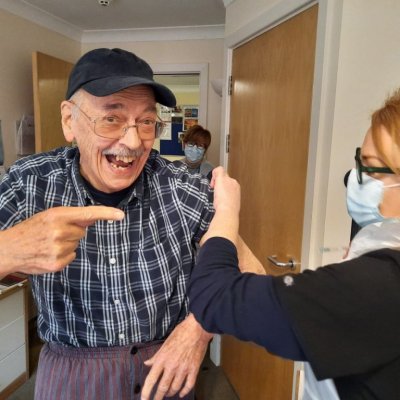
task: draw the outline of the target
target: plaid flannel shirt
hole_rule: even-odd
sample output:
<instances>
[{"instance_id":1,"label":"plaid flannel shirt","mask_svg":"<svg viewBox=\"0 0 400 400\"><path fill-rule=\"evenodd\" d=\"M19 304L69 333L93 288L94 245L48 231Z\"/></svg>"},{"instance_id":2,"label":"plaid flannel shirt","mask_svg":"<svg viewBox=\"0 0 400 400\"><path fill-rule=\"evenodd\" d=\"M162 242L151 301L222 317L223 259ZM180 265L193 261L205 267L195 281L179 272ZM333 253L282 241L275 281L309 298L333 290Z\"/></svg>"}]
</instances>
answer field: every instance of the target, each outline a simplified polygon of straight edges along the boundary
<instances>
[{"instance_id":1,"label":"plaid flannel shirt","mask_svg":"<svg viewBox=\"0 0 400 400\"><path fill-rule=\"evenodd\" d=\"M118 206L126 213L123 221L98 221L87 229L86 236L80 241L76 259L60 272L31 276L33 293L38 309L38 324L40 336L44 341L79 347L121 346L137 342L146 342L165 338L188 313L186 286L195 259L195 245L207 229L213 215L212 194L206 179L190 175L184 165L177 166L163 159L153 149L142 173L126 197ZM85 185L79 172L79 152L77 148L60 148L48 153L34 155L17 161L5 176L0 185L0 228L4 230L46 209L59 206L87 206L95 203Z\"/></svg>"}]
</instances>

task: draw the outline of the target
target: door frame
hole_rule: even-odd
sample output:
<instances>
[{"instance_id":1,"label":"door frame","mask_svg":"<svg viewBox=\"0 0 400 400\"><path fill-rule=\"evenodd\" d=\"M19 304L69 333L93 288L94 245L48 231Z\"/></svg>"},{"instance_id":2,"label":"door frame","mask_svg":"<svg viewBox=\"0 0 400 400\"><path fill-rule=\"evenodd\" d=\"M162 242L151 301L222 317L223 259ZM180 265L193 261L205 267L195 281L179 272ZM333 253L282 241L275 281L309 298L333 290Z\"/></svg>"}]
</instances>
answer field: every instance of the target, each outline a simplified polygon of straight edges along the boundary
<instances>
[{"instance_id":1,"label":"door frame","mask_svg":"<svg viewBox=\"0 0 400 400\"><path fill-rule=\"evenodd\" d=\"M289 2L283 0L262 13L225 39L225 87L229 89L229 79L232 69L232 55L234 49L276 26L312 6L318 3L317 37L315 55L315 64L311 113L311 121L306 184L301 263L303 270L305 266L317 266L322 264L322 254L319 250L323 246L330 160L338 64L343 0L293 0ZM223 93L222 104L222 111L220 153L220 164L228 168L228 158L227 147L229 131L230 111L230 101L227 90ZM302 363L295 362L294 366L293 383L293 400L296 395L296 389L302 380ZM214 350L215 356L213 360L216 364L220 365L220 347ZM221 340L217 340L218 346Z\"/></svg>"},{"instance_id":2,"label":"door frame","mask_svg":"<svg viewBox=\"0 0 400 400\"><path fill-rule=\"evenodd\" d=\"M200 125L207 126L208 91L208 73L209 67L208 63L200 63L196 64L152 64L151 66L155 75L170 74L199 74L199 87L200 93L199 116L198 120Z\"/></svg>"}]
</instances>

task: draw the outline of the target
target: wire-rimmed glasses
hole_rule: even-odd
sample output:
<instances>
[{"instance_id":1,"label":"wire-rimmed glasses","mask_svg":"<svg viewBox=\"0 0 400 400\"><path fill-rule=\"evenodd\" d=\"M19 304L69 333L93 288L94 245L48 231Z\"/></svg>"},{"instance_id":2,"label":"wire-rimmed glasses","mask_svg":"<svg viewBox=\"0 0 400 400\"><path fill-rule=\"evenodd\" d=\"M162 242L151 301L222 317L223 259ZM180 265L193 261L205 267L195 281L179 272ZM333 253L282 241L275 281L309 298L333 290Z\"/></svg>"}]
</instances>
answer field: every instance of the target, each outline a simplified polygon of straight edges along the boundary
<instances>
[{"instance_id":1,"label":"wire-rimmed glasses","mask_svg":"<svg viewBox=\"0 0 400 400\"><path fill-rule=\"evenodd\" d=\"M135 128L139 136L143 139L151 139L160 137L164 130L166 123L160 120L149 118L145 118L136 122L134 125L127 125L127 119L113 114L108 114L99 117L93 118L88 115L75 103L71 100L69 100L93 125L93 131L97 136L109 139L116 140L122 138L127 133L130 128Z\"/></svg>"}]
</instances>

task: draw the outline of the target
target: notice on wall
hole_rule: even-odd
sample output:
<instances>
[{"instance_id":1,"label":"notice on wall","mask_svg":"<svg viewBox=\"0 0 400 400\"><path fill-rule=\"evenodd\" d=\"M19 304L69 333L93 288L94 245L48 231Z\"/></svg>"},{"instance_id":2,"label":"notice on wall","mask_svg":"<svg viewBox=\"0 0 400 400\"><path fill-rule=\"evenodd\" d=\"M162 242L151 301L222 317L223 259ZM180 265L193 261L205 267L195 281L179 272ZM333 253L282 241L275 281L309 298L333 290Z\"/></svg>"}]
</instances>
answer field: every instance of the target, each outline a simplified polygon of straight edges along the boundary
<instances>
[{"instance_id":1,"label":"notice on wall","mask_svg":"<svg viewBox=\"0 0 400 400\"><path fill-rule=\"evenodd\" d=\"M183 106L183 111L184 119L183 124L184 122L184 131L188 130L191 127L198 124L198 106L194 106L186 105L187 106Z\"/></svg>"},{"instance_id":2,"label":"notice on wall","mask_svg":"<svg viewBox=\"0 0 400 400\"><path fill-rule=\"evenodd\" d=\"M18 156L23 156L35 153L35 138L34 123L34 119L33 115L23 115L20 121L17 121L16 146L16 152Z\"/></svg>"},{"instance_id":3,"label":"notice on wall","mask_svg":"<svg viewBox=\"0 0 400 400\"><path fill-rule=\"evenodd\" d=\"M166 125L162 134L160 137L161 140L172 140L171 123L172 113L172 109L161 105L160 108L160 117L162 121L166 123Z\"/></svg>"}]
</instances>

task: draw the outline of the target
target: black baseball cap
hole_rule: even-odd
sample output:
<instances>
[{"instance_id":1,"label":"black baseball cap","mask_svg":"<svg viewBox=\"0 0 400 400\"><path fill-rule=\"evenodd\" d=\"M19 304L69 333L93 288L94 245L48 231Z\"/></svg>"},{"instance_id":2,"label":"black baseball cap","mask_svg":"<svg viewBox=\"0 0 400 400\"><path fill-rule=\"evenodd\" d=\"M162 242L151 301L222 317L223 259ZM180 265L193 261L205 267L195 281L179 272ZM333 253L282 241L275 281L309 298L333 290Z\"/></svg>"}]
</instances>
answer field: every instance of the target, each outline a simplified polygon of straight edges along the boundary
<instances>
[{"instance_id":1,"label":"black baseball cap","mask_svg":"<svg viewBox=\"0 0 400 400\"><path fill-rule=\"evenodd\" d=\"M88 52L81 57L74 66L69 77L66 99L70 99L77 90L81 88L93 95L100 97L109 95L127 88L138 85L147 85L153 88L155 96L157 102L168 107L174 107L176 104L176 98L170 89L165 86L154 81L153 76L153 72L148 63L134 54L125 50L117 48L112 49L102 48L98 48Z\"/></svg>"}]
</instances>

